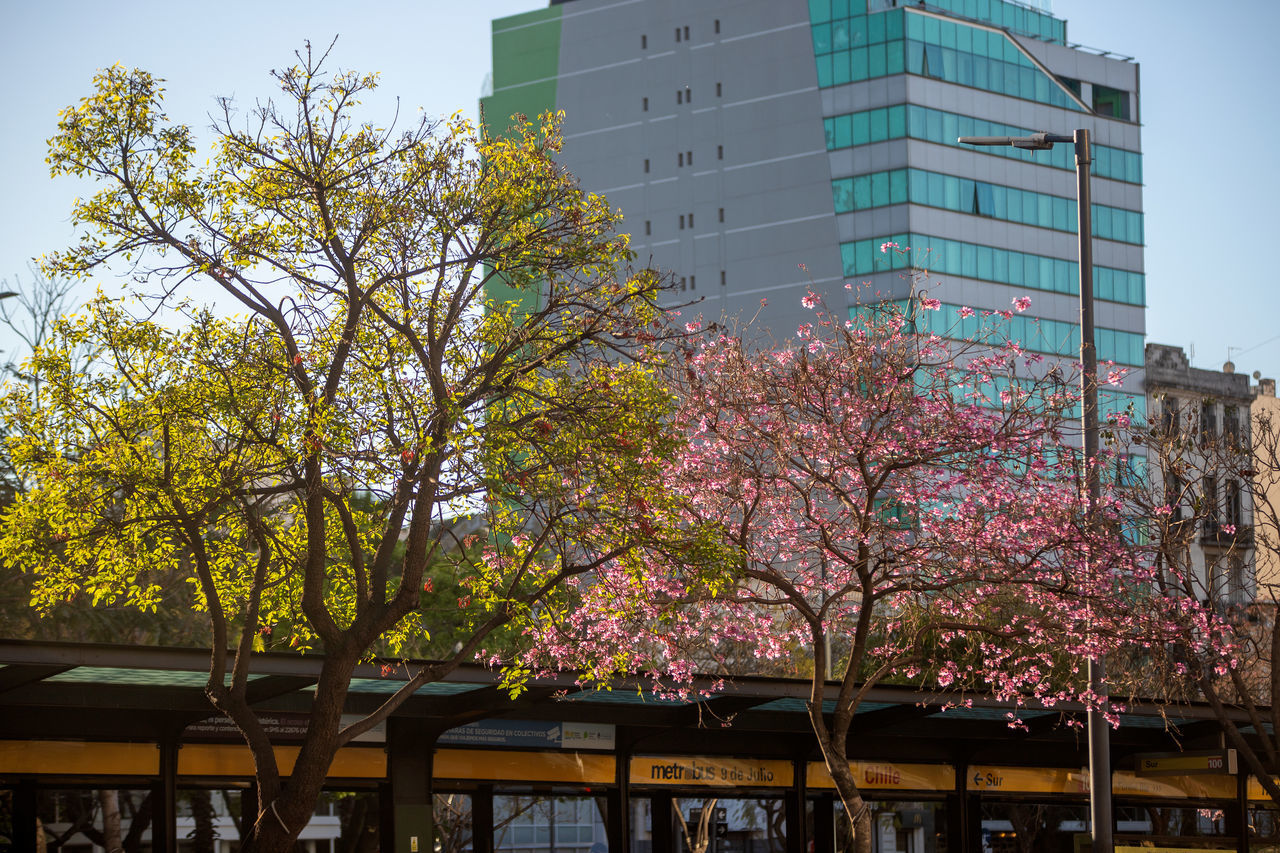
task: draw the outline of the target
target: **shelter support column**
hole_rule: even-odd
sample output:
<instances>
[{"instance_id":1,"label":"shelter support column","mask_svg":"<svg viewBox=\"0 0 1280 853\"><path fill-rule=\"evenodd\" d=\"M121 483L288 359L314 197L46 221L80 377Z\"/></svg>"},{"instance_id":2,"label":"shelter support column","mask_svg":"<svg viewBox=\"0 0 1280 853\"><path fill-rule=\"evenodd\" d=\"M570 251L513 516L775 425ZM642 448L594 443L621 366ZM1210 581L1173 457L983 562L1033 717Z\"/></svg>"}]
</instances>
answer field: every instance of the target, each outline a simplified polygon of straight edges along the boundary
<instances>
[{"instance_id":1,"label":"shelter support column","mask_svg":"<svg viewBox=\"0 0 1280 853\"><path fill-rule=\"evenodd\" d=\"M434 847L433 835L432 760L437 732L428 729L422 720L393 718L388 721L387 741L388 767L391 795L392 846L382 848L390 853L429 853Z\"/></svg>"}]
</instances>

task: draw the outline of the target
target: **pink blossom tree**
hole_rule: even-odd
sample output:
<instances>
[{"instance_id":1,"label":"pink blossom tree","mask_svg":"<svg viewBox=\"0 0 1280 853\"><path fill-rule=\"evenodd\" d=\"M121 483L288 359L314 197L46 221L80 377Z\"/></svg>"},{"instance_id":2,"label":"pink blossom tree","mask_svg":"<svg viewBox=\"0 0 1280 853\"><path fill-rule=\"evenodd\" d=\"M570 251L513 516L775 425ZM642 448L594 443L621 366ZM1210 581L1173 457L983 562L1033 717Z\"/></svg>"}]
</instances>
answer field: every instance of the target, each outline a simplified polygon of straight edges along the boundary
<instances>
[{"instance_id":1,"label":"pink blossom tree","mask_svg":"<svg viewBox=\"0 0 1280 853\"><path fill-rule=\"evenodd\" d=\"M750 643L761 660L788 654L807 656L812 679L808 705L813 731L854 828L857 850L870 851L870 819L846 757L859 706L871 688L889 676L913 678L964 699L965 691L1049 706L1067 699L1106 702L1089 694L1082 661L1117 642L1122 590L1153 577L1120 536L1119 502L1109 497L1088 520L1070 437L1078 395L1063 368L1000 338L1003 322L1029 306L1024 297L1002 312L962 310L959 317L978 319L983 331L969 340L918 331L940 304L927 295L858 311L848 322L829 314L813 293L803 298L815 319L799 328L795 345L758 350L723 335L690 350L670 381L680 396L678 419L688 442L667 479L684 543L667 552L638 551L580 590L575 607L546 612L539 625L538 665L583 668L588 679L646 667L676 690L703 653L725 643ZM837 690L833 707L827 699L831 677Z\"/></svg>"},{"instance_id":2,"label":"pink blossom tree","mask_svg":"<svg viewBox=\"0 0 1280 853\"><path fill-rule=\"evenodd\" d=\"M1111 668L1113 689L1144 695L1171 705L1189 701L1207 702L1228 744L1273 803L1280 806L1280 788L1274 772L1280 764L1280 669L1280 621L1277 617L1280 575L1280 418L1273 387L1262 387L1250 412L1224 409L1221 427L1213 415L1219 401L1197 396L1194 400L1162 394L1148 424L1114 419L1107 432L1117 450L1138 444L1150 474L1133 478L1124 497L1134 515L1144 520L1143 548L1157 572L1154 582L1129 601L1132 609L1159 612L1159 620L1139 620L1129 627L1128 643ZM1157 626L1157 637L1143 633Z\"/></svg>"}]
</instances>

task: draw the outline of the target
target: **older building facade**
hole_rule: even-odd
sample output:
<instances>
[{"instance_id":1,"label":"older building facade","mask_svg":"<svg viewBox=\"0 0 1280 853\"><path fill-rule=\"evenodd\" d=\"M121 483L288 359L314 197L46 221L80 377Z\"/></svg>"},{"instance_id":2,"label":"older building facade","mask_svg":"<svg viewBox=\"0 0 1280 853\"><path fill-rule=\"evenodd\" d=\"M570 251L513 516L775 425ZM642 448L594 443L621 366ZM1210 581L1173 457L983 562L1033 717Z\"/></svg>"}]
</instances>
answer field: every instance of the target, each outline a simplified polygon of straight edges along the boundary
<instances>
[{"instance_id":1,"label":"older building facade","mask_svg":"<svg viewBox=\"0 0 1280 853\"><path fill-rule=\"evenodd\" d=\"M1163 556L1171 562L1182 561L1198 581L1198 598L1234 605L1250 603L1257 593L1253 541L1252 466L1250 428L1254 392L1247 375L1237 373L1229 361L1220 372L1191 367L1185 352L1179 347L1152 343L1145 346L1145 378L1151 438L1148 455L1152 487L1170 509L1178 544Z\"/></svg>"}]
</instances>

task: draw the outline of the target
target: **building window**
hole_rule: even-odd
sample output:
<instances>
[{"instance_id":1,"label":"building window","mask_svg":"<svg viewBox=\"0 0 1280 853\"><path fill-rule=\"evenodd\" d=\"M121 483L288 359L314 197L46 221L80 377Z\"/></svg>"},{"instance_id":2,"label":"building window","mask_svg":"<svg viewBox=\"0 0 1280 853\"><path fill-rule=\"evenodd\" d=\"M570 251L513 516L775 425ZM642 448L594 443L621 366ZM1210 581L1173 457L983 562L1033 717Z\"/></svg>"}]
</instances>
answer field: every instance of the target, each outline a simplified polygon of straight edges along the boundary
<instances>
[{"instance_id":1,"label":"building window","mask_svg":"<svg viewBox=\"0 0 1280 853\"><path fill-rule=\"evenodd\" d=\"M691 88L687 85L684 90L685 103L692 103Z\"/></svg>"},{"instance_id":2,"label":"building window","mask_svg":"<svg viewBox=\"0 0 1280 853\"><path fill-rule=\"evenodd\" d=\"M1244 524L1244 519L1242 501L1242 490L1239 482L1234 480L1228 480L1226 484L1224 510L1225 508L1225 522L1238 528Z\"/></svg>"},{"instance_id":3,"label":"building window","mask_svg":"<svg viewBox=\"0 0 1280 853\"><path fill-rule=\"evenodd\" d=\"M689 276L689 284L690 290L696 290L696 276Z\"/></svg>"},{"instance_id":4,"label":"building window","mask_svg":"<svg viewBox=\"0 0 1280 853\"><path fill-rule=\"evenodd\" d=\"M646 158L643 163L643 169L644 173L650 173L650 159Z\"/></svg>"},{"instance_id":5,"label":"building window","mask_svg":"<svg viewBox=\"0 0 1280 853\"><path fill-rule=\"evenodd\" d=\"M714 23L714 33L718 35L720 32L720 20L715 18Z\"/></svg>"},{"instance_id":6,"label":"building window","mask_svg":"<svg viewBox=\"0 0 1280 853\"><path fill-rule=\"evenodd\" d=\"M1172 435L1179 425L1178 406L1175 398L1166 397L1162 402L1160 427L1162 432L1167 435Z\"/></svg>"},{"instance_id":7,"label":"building window","mask_svg":"<svg viewBox=\"0 0 1280 853\"><path fill-rule=\"evenodd\" d=\"M648 97L642 97L642 111L648 111L649 107Z\"/></svg>"},{"instance_id":8,"label":"building window","mask_svg":"<svg viewBox=\"0 0 1280 853\"><path fill-rule=\"evenodd\" d=\"M720 272L720 282L721 286L726 286L726 272L722 269Z\"/></svg>"},{"instance_id":9,"label":"building window","mask_svg":"<svg viewBox=\"0 0 1280 853\"><path fill-rule=\"evenodd\" d=\"M683 104L683 91L678 89L677 92L677 104Z\"/></svg>"},{"instance_id":10,"label":"building window","mask_svg":"<svg viewBox=\"0 0 1280 853\"><path fill-rule=\"evenodd\" d=\"M679 215L679 230L683 230L685 226L685 219L684 215Z\"/></svg>"},{"instance_id":11,"label":"building window","mask_svg":"<svg viewBox=\"0 0 1280 853\"><path fill-rule=\"evenodd\" d=\"M1095 83L1092 88L1093 111L1100 115L1126 120L1130 119L1129 96L1127 92L1100 85Z\"/></svg>"},{"instance_id":12,"label":"building window","mask_svg":"<svg viewBox=\"0 0 1280 853\"><path fill-rule=\"evenodd\" d=\"M678 167L684 167L684 155L682 152L678 152Z\"/></svg>"},{"instance_id":13,"label":"building window","mask_svg":"<svg viewBox=\"0 0 1280 853\"><path fill-rule=\"evenodd\" d=\"M725 221L724 212L724 208L720 207L718 210L718 220L721 224Z\"/></svg>"},{"instance_id":14,"label":"building window","mask_svg":"<svg viewBox=\"0 0 1280 853\"><path fill-rule=\"evenodd\" d=\"M723 160L723 145L717 145L717 160Z\"/></svg>"},{"instance_id":15,"label":"building window","mask_svg":"<svg viewBox=\"0 0 1280 853\"><path fill-rule=\"evenodd\" d=\"M687 151L685 157L687 165L692 166L693 164L693 160L692 151Z\"/></svg>"},{"instance_id":16,"label":"building window","mask_svg":"<svg viewBox=\"0 0 1280 853\"><path fill-rule=\"evenodd\" d=\"M1204 520L1206 532L1211 535L1217 533L1220 519L1219 511L1218 481L1216 476L1210 475L1204 478L1203 488Z\"/></svg>"},{"instance_id":17,"label":"building window","mask_svg":"<svg viewBox=\"0 0 1280 853\"><path fill-rule=\"evenodd\" d=\"M645 236L651 236L652 232L651 231L651 220L645 220Z\"/></svg>"},{"instance_id":18,"label":"building window","mask_svg":"<svg viewBox=\"0 0 1280 853\"><path fill-rule=\"evenodd\" d=\"M643 34L641 36L641 50L647 49L647 35Z\"/></svg>"},{"instance_id":19,"label":"building window","mask_svg":"<svg viewBox=\"0 0 1280 853\"><path fill-rule=\"evenodd\" d=\"M721 98L722 94L722 83L717 81L716 86L716 96Z\"/></svg>"},{"instance_id":20,"label":"building window","mask_svg":"<svg viewBox=\"0 0 1280 853\"><path fill-rule=\"evenodd\" d=\"M675 27L675 40L678 44L681 40L681 31L679 27Z\"/></svg>"},{"instance_id":21,"label":"building window","mask_svg":"<svg viewBox=\"0 0 1280 853\"><path fill-rule=\"evenodd\" d=\"M1169 517L1169 521L1178 521L1182 519L1182 509L1183 485L1180 477L1176 473L1168 472L1164 476L1163 493L1163 499L1166 505L1172 507L1172 511Z\"/></svg>"},{"instance_id":22,"label":"building window","mask_svg":"<svg viewBox=\"0 0 1280 853\"><path fill-rule=\"evenodd\" d=\"M1202 402L1200 413L1200 442L1202 446L1209 444L1216 438L1217 430L1216 405L1208 400Z\"/></svg>"},{"instance_id":23,"label":"building window","mask_svg":"<svg viewBox=\"0 0 1280 853\"><path fill-rule=\"evenodd\" d=\"M691 229L694 227L694 216L692 212L688 214L688 222Z\"/></svg>"},{"instance_id":24,"label":"building window","mask_svg":"<svg viewBox=\"0 0 1280 853\"><path fill-rule=\"evenodd\" d=\"M1223 430L1224 441L1232 448L1238 448L1240 440L1240 425L1239 410L1237 406L1228 405L1224 407Z\"/></svg>"},{"instance_id":25,"label":"building window","mask_svg":"<svg viewBox=\"0 0 1280 853\"><path fill-rule=\"evenodd\" d=\"M686 41L690 39L690 29L686 24L683 28L683 36Z\"/></svg>"},{"instance_id":26,"label":"building window","mask_svg":"<svg viewBox=\"0 0 1280 853\"><path fill-rule=\"evenodd\" d=\"M680 280L680 287L681 291L687 291L687 279L682 276Z\"/></svg>"}]
</instances>

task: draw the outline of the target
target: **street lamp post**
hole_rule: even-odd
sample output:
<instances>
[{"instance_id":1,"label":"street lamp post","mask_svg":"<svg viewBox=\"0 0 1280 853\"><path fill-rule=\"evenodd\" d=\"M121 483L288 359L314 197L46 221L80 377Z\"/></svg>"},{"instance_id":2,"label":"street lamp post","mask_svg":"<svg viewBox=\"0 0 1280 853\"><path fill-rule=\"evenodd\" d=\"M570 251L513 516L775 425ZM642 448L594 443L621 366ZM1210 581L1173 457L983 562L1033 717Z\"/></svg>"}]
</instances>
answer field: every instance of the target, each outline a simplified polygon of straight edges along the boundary
<instances>
[{"instance_id":1,"label":"street lamp post","mask_svg":"<svg viewBox=\"0 0 1280 853\"><path fill-rule=\"evenodd\" d=\"M1031 150L1047 150L1060 143L1074 144L1077 181L1080 341L1083 449L1087 497L1087 517L1091 519L1101 494L1100 473L1096 466L1099 443L1097 372L1094 319L1090 168L1091 161L1090 132L1086 129L1076 129L1071 136L1041 132L1025 137L959 137L960 144L1012 147ZM1088 712L1088 728L1091 832L1093 853L1114 853L1109 732L1108 725L1100 709L1094 708ZM1104 694L1105 660L1101 655L1088 659L1088 670L1090 689L1095 698Z\"/></svg>"}]
</instances>

